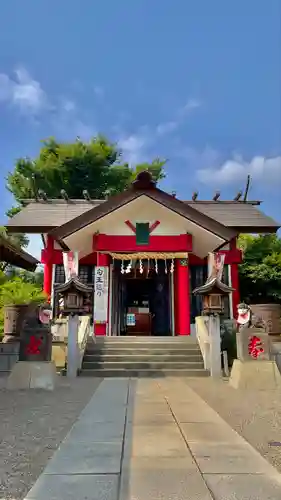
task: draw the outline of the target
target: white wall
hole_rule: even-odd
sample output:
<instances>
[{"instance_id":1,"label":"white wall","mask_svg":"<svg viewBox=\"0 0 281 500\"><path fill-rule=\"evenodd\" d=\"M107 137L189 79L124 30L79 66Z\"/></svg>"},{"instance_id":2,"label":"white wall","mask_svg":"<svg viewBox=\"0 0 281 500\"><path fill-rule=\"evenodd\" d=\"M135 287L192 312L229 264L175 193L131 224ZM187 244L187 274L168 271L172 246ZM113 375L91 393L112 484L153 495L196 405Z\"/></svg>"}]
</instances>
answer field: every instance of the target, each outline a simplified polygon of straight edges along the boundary
<instances>
[{"instance_id":1,"label":"white wall","mask_svg":"<svg viewBox=\"0 0 281 500\"><path fill-rule=\"evenodd\" d=\"M172 236L186 233L190 233L193 237L193 252L200 257L204 257L209 252L213 250L223 243L222 239L185 218L168 209L155 201L144 195L91 224L77 232L64 239L65 243L73 250L77 250L86 255L91 252L92 239L93 234L97 232L112 235L134 235L133 231L124 223L127 219L134 225L138 222L148 222L152 224L158 219L160 223L153 232L153 235L168 235Z\"/></svg>"}]
</instances>

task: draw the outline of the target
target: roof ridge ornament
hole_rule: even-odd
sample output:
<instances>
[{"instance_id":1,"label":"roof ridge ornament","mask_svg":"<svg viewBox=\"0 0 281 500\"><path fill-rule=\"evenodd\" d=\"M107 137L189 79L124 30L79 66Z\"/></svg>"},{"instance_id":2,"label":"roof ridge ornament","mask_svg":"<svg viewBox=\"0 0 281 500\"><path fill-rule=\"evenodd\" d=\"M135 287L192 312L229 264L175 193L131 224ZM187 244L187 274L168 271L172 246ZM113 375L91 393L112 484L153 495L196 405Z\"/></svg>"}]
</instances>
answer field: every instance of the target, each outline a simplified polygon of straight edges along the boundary
<instances>
[{"instance_id":1,"label":"roof ridge ornament","mask_svg":"<svg viewBox=\"0 0 281 500\"><path fill-rule=\"evenodd\" d=\"M133 189L138 190L144 190L155 189L156 187L156 181L153 180L152 175L148 170L144 170L144 171L139 172L136 178L132 183L132 185Z\"/></svg>"}]
</instances>

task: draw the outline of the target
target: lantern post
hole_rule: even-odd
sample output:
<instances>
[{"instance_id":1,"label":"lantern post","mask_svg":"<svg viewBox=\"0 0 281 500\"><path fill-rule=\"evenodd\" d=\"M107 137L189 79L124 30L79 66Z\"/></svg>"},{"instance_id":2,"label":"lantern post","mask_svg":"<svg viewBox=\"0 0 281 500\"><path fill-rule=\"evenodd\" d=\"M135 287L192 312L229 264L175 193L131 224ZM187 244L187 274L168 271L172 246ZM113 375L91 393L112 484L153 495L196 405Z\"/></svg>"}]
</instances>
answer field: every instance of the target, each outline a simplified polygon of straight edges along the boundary
<instances>
[{"instance_id":1,"label":"lantern post","mask_svg":"<svg viewBox=\"0 0 281 500\"><path fill-rule=\"evenodd\" d=\"M221 376L221 346L220 323L220 317L224 311L224 297L230 294L234 289L225 284L221 280L222 274L223 260L218 266L216 263L214 254L209 254L209 276L205 284L197 288L192 292L196 295L201 295L203 299L202 315L208 316L208 322L210 358L210 366L211 376L216 377Z\"/></svg>"},{"instance_id":2,"label":"lantern post","mask_svg":"<svg viewBox=\"0 0 281 500\"><path fill-rule=\"evenodd\" d=\"M78 368L78 355L79 357L78 342L79 317L83 315L87 315L91 314L93 306L93 286L84 284L77 276L72 276L66 283L55 286L55 296L54 313L55 317L68 317L68 333L67 362L67 377L74 378L77 376Z\"/></svg>"}]
</instances>

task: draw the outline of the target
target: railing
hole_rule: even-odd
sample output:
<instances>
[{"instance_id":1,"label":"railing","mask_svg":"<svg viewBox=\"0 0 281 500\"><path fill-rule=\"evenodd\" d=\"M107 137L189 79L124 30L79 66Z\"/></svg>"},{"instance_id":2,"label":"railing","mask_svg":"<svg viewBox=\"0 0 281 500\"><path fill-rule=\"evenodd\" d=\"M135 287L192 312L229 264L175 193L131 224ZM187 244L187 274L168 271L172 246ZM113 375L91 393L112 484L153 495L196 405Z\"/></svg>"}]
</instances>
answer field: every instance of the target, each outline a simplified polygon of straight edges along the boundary
<instances>
[{"instance_id":1,"label":"railing","mask_svg":"<svg viewBox=\"0 0 281 500\"><path fill-rule=\"evenodd\" d=\"M212 377L216 377L221 376L221 348L220 325L220 320L219 316L214 315L210 316L202 316L196 317L196 335L202 355L204 363L204 369L209 370Z\"/></svg>"},{"instance_id":2,"label":"railing","mask_svg":"<svg viewBox=\"0 0 281 500\"><path fill-rule=\"evenodd\" d=\"M90 316L81 316L83 317L79 317L78 336L77 342L78 346L78 358L77 369L80 370L82 366L82 363L87 343L89 336L90 338L91 332L91 327Z\"/></svg>"},{"instance_id":3,"label":"railing","mask_svg":"<svg viewBox=\"0 0 281 500\"><path fill-rule=\"evenodd\" d=\"M77 373L81 370L84 355L88 339L91 335L95 340L95 337L91 327L91 323L90 316L79 316L79 318L69 318L57 319L52 326L53 341L62 341L67 345L66 356L67 367L71 377L75 377Z\"/></svg>"},{"instance_id":4,"label":"railing","mask_svg":"<svg viewBox=\"0 0 281 500\"><path fill-rule=\"evenodd\" d=\"M195 318L196 334L196 335L198 342L202 355L204 363L204 367L206 370L210 370L210 340L208 328L208 317L206 316L199 316Z\"/></svg>"},{"instance_id":5,"label":"railing","mask_svg":"<svg viewBox=\"0 0 281 500\"><path fill-rule=\"evenodd\" d=\"M52 334L53 338L53 341L67 341L68 329L68 318L58 318L54 320L53 321L51 327Z\"/></svg>"}]
</instances>

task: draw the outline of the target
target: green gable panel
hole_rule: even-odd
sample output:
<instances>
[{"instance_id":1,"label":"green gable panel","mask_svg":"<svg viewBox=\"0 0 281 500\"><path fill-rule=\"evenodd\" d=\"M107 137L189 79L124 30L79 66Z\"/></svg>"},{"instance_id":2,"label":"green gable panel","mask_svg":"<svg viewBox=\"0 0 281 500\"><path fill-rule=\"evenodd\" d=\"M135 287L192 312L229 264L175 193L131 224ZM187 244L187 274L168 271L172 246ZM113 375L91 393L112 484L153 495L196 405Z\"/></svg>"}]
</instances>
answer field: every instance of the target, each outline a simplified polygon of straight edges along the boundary
<instances>
[{"instance_id":1,"label":"green gable panel","mask_svg":"<svg viewBox=\"0 0 281 500\"><path fill-rule=\"evenodd\" d=\"M137 245L148 245L149 243L149 223L136 223L136 241Z\"/></svg>"}]
</instances>

